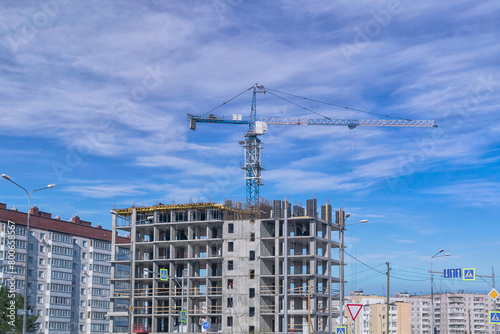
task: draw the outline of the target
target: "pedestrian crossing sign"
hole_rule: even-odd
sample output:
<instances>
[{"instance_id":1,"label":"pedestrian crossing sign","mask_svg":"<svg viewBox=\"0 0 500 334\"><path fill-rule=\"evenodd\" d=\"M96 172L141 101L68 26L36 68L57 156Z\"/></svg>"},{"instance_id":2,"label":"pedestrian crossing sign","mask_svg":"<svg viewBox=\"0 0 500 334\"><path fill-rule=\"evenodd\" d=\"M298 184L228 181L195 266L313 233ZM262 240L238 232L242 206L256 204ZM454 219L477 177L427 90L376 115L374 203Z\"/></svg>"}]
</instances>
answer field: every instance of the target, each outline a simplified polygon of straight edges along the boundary
<instances>
[{"instance_id":1,"label":"pedestrian crossing sign","mask_svg":"<svg viewBox=\"0 0 500 334\"><path fill-rule=\"evenodd\" d=\"M347 332L347 327L345 326L339 326L341 327L336 327L335 330L336 330L335 333L338 334L346 334Z\"/></svg>"},{"instance_id":2,"label":"pedestrian crossing sign","mask_svg":"<svg viewBox=\"0 0 500 334\"><path fill-rule=\"evenodd\" d=\"M462 274L463 280L467 281L471 281L475 280L475 268L464 268L463 271L463 276Z\"/></svg>"},{"instance_id":3,"label":"pedestrian crossing sign","mask_svg":"<svg viewBox=\"0 0 500 334\"><path fill-rule=\"evenodd\" d=\"M500 324L500 311L490 311L489 314L489 323L492 324Z\"/></svg>"},{"instance_id":4,"label":"pedestrian crossing sign","mask_svg":"<svg viewBox=\"0 0 500 334\"><path fill-rule=\"evenodd\" d=\"M168 281L168 269L160 269L160 279L164 281Z\"/></svg>"}]
</instances>

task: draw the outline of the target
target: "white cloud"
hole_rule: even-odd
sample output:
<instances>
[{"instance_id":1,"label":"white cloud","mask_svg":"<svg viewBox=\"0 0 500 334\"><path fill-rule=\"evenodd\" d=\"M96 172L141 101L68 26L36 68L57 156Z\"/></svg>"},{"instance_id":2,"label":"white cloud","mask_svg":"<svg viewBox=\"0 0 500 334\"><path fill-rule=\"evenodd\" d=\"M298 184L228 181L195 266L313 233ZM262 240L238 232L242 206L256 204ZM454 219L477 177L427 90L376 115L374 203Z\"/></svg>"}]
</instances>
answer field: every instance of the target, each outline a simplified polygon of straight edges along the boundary
<instances>
[{"instance_id":1,"label":"white cloud","mask_svg":"<svg viewBox=\"0 0 500 334\"><path fill-rule=\"evenodd\" d=\"M436 195L442 195L447 196L461 205L476 207L483 207L487 206L496 207L500 206L500 182L490 182L483 180L468 180L470 181L457 182L453 184L434 187L427 190L423 190L421 192Z\"/></svg>"}]
</instances>

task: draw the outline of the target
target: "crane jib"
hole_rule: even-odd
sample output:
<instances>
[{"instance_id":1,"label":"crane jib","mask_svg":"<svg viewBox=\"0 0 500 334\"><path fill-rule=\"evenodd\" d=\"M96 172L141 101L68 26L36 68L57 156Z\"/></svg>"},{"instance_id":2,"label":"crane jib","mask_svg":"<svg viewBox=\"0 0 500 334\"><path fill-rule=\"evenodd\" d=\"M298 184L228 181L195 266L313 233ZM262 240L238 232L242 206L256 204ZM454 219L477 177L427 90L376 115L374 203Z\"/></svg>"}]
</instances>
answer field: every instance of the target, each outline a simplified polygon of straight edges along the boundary
<instances>
[{"instance_id":1,"label":"crane jib","mask_svg":"<svg viewBox=\"0 0 500 334\"><path fill-rule=\"evenodd\" d=\"M270 125L316 125L339 126L348 126L350 129L358 126L381 127L438 127L433 120L372 120L350 119L332 119L334 120L322 119L296 118L276 118L260 117L255 121L264 122ZM197 122L204 123L235 124L249 124L249 119L241 119L237 120L214 116L207 118L191 116L192 117L187 116L190 122L190 128L194 130Z\"/></svg>"}]
</instances>

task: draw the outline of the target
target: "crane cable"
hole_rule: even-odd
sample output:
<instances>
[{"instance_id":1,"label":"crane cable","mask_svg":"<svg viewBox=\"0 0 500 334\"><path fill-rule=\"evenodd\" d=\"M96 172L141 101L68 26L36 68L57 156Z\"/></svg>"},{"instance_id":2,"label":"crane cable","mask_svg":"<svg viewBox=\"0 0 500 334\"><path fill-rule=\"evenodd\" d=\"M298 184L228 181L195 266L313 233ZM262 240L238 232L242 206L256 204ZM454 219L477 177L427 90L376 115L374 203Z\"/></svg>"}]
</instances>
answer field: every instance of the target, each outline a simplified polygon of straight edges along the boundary
<instances>
[{"instance_id":1,"label":"crane cable","mask_svg":"<svg viewBox=\"0 0 500 334\"><path fill-rule=\"evenodd\" d=\"M268 93L276 97L301 108L310 112L318 115L322 117L331 121L332 119L326 116L312 110L300 105L282 97L268 91L267 92L267 87L266 89L267 93Z\"/></svg>"},{"instance_id":2,"label":"crane cable","mask_svg":"<svg viewBox=\"0 0 500 334\"><path fill-rule=\"evenodd\" d=\"M409 119L383 114L368 111L349 107L327 102L317 100L300 96L288 93L283 92L269 88L265 87L267 91L271 91L282 94L302 99L311 101L328 105L348 110L356 111L371 114L385 117L390 118L394 118L408 121L412 121Z\"/></svg>"},{"instance_id":3,"label":"crane cable","mask_svg":"<svg viewBox=\"0 0 500 334\"><path fill-rule=\"evenodd\" d=\"M247 89L230 99L216 107L199 116L200 117L202 117L209 113L210 113L215 110L221 107L231 101L245 93L250 90L254 88L254 86L251 87Z\"/></svg>"}]
</instances>

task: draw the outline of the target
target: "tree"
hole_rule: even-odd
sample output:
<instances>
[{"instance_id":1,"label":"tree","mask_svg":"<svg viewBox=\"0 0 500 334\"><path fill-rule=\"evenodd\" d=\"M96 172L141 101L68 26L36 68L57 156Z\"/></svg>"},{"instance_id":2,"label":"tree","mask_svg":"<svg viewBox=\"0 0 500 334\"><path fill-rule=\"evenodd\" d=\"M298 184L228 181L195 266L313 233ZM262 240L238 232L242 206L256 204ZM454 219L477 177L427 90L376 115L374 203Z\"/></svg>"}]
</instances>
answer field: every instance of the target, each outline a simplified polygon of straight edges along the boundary
<instances>
[{"instance_id":1,"label":"tree","mask_svg":"<svg viewBox=\"0 0 500 334\"><path fill-rule=\"evenodd\" d=\"M13 295L9 293L9 288L6 286L0 286L0 334L11 334L9 333L22 334L23 315L17 315L17 310L22 310L24 307L24 299L22 295L18 293ZM38 331L38 315L29 315L27 318L27 331L30 333ZM27 307L29 311L33 312L34 308L27 303ZM10 302L14 299L14 303Z\"/></svg>"}]
</instances>

